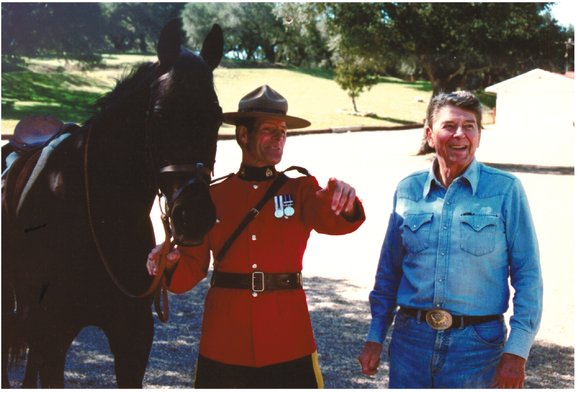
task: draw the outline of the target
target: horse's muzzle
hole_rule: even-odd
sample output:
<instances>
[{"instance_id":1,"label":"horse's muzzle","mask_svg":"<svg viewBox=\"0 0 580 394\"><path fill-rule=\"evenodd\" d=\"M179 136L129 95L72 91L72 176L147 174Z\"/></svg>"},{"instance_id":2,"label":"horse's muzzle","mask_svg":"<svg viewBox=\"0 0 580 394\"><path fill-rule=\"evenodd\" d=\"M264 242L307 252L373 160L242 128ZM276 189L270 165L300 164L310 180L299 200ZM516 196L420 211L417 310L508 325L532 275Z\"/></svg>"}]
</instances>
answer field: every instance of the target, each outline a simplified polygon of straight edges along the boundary
<instances>
[{"instance_id":1,"label":"horse's muzzle","mask_svg":"<svg viewBox=\"0 0 580 394\"><path fill-rule=\"evenodd\" d=\"M209 193L209 187L210 171L203 164L199 163L195 165L172 165L164 167L160 170L160 184L162 192L166 196L167 204L166 212L169 217L173 239L176 244L184 246L195 246L202 243L204 237L215 224L216 216L216 210Z\"/></svg>"},{"instance_id":2,"label":"horse's muzzle","mask_svg":"<svg viewBox=\"0 0 580 394\"><path fill-rule=\"evenodd\" d=\"M192 182L183 187L175 194L175 198L169 204L169 214L173 238L176 244L184 246L195 246L201 244L205 235L208 233L215 223L216 219L216 209L210 197L208 184L200 182Z\"/></svg>"}]
</instances>

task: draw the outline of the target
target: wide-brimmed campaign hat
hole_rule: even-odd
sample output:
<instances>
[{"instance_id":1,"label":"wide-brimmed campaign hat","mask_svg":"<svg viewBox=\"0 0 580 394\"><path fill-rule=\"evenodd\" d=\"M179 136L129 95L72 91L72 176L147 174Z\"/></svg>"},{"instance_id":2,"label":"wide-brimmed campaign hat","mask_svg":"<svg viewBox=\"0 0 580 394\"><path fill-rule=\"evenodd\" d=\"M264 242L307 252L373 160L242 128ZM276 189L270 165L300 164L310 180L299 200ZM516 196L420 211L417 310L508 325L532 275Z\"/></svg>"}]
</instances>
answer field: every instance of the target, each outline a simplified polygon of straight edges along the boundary
<instances>
[{"instance_id":1,"label":"wide-brimmed campaign hat","mask_svg":"<svg viewBox=\"0 0 580 394\"><path fill-rule=\"evenodd\" d=\"M284 97L267 85L263 85L243 97L239 103L239 107L237 112L223 113L224 123L236 125L245 119L256 118L273 118L285 121L288 129L294 129L308 127L311 123L304 119L287 115L288 107L288 102Z\"/></svg>"}]
</instances>

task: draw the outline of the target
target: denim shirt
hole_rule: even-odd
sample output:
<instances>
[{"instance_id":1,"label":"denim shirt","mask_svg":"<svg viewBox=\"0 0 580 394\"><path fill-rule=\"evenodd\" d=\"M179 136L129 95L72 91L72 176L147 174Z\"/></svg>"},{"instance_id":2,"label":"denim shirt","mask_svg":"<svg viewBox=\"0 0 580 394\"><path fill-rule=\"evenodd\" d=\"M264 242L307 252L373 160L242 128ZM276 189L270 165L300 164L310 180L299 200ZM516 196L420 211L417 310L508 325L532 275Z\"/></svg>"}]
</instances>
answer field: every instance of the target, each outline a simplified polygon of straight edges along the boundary
<instances>
[{"instance_id":1,"label":"denim shirt","mask_svg":"<svg viewBox=\"0 0 580 394\"><path fill-rule=\"evenodd\" d=\"M508 310L510 295L509 281L515 290L513 299L514 313L510 320L510 333L503 351L527 358L541 319L543 289L537 240L526 195L520 181L509 173L492 168L474 160L462 175L454 180L447 190L435 178L433 168L415 173L400 182L395 193L393 207L381 252L373 291L369 294L372 318L367 340L382 343L393 320L397 305L420 309L443 308L455 315L469 316L503 314Z\"/></svg>"}]
</instances>

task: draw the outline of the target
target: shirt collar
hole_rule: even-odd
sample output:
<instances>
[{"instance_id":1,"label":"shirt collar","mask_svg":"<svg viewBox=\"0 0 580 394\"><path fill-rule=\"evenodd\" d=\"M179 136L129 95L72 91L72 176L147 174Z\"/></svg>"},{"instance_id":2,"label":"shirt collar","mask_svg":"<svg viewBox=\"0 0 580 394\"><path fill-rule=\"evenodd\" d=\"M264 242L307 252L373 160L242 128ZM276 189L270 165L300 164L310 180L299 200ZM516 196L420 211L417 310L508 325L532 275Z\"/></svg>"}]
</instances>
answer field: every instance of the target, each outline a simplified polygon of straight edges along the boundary
<instances>
[{"instance_id":1,"label":"shirt collar","mask_svg":"<svg viewBox=\"0 0 580 394\"><path fill-rule=\"evenodd\" d=\"M480 165L475 158L459 178L464 180L468 184L470 185L472 191L472 195L476 194L479 181L479 177L480 171L479 172ZM434 186L443 187L436 177L435 174L435 169L437 165L437 160L434 160L424 185L423 193L423 197L426 198Z\"/></svg>"},{"instance_id":2,"label":"shirt collar","mask_svg":"<svg viewBox=\"0 0 580 394\"><path fill-rule=\"evenodd\" d=\"M249 166L245 165L241 165L238 175L241 179L249 181L264 181L273 178L277 173L277 172L274 166L258 167Z\"/></svg>"}]
</instances>

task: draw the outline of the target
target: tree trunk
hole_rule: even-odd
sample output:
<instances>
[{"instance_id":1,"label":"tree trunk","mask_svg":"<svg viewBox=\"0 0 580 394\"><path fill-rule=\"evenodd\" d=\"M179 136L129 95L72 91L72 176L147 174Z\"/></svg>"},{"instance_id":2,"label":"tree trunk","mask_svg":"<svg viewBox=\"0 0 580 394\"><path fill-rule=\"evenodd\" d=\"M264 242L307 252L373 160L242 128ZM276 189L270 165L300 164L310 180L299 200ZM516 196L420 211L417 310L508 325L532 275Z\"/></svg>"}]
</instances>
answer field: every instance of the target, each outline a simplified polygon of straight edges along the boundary
<instances>
[{"instance_id":1,"label":"tree trunk","mask_svg":"<svg viewBox=\"0 0 580 394\"><path fill-rule=\"evenodd\" d=\"M353 95L351 95L351 99L353 106L353 108L355 113L358 113L358 110L356 105L355 96Z\"/></svg>"},{"instance_id":2,"label":"tree trunk","mask_svg":"<svg viewBox=\"0 0 580 394\"><path fill-rule=\"evenodd\" d=\"M144 34L141 34L139 38L140 44L139 43L140 50L142 53L146 53L147 51L147 42L145 37Z\"/></svg>"},{"instance_id":3,"label":"tree trunk","mask_svg":"<svg viewBox=\"0 0 580 394\"><path fill-rule=\"evenodd\" d=\"M266 45L263 47L264 49L266 59L269 63L274 64L276 61L276 57L275 46L268 46Z\"/></svg>"}]
</instances>

